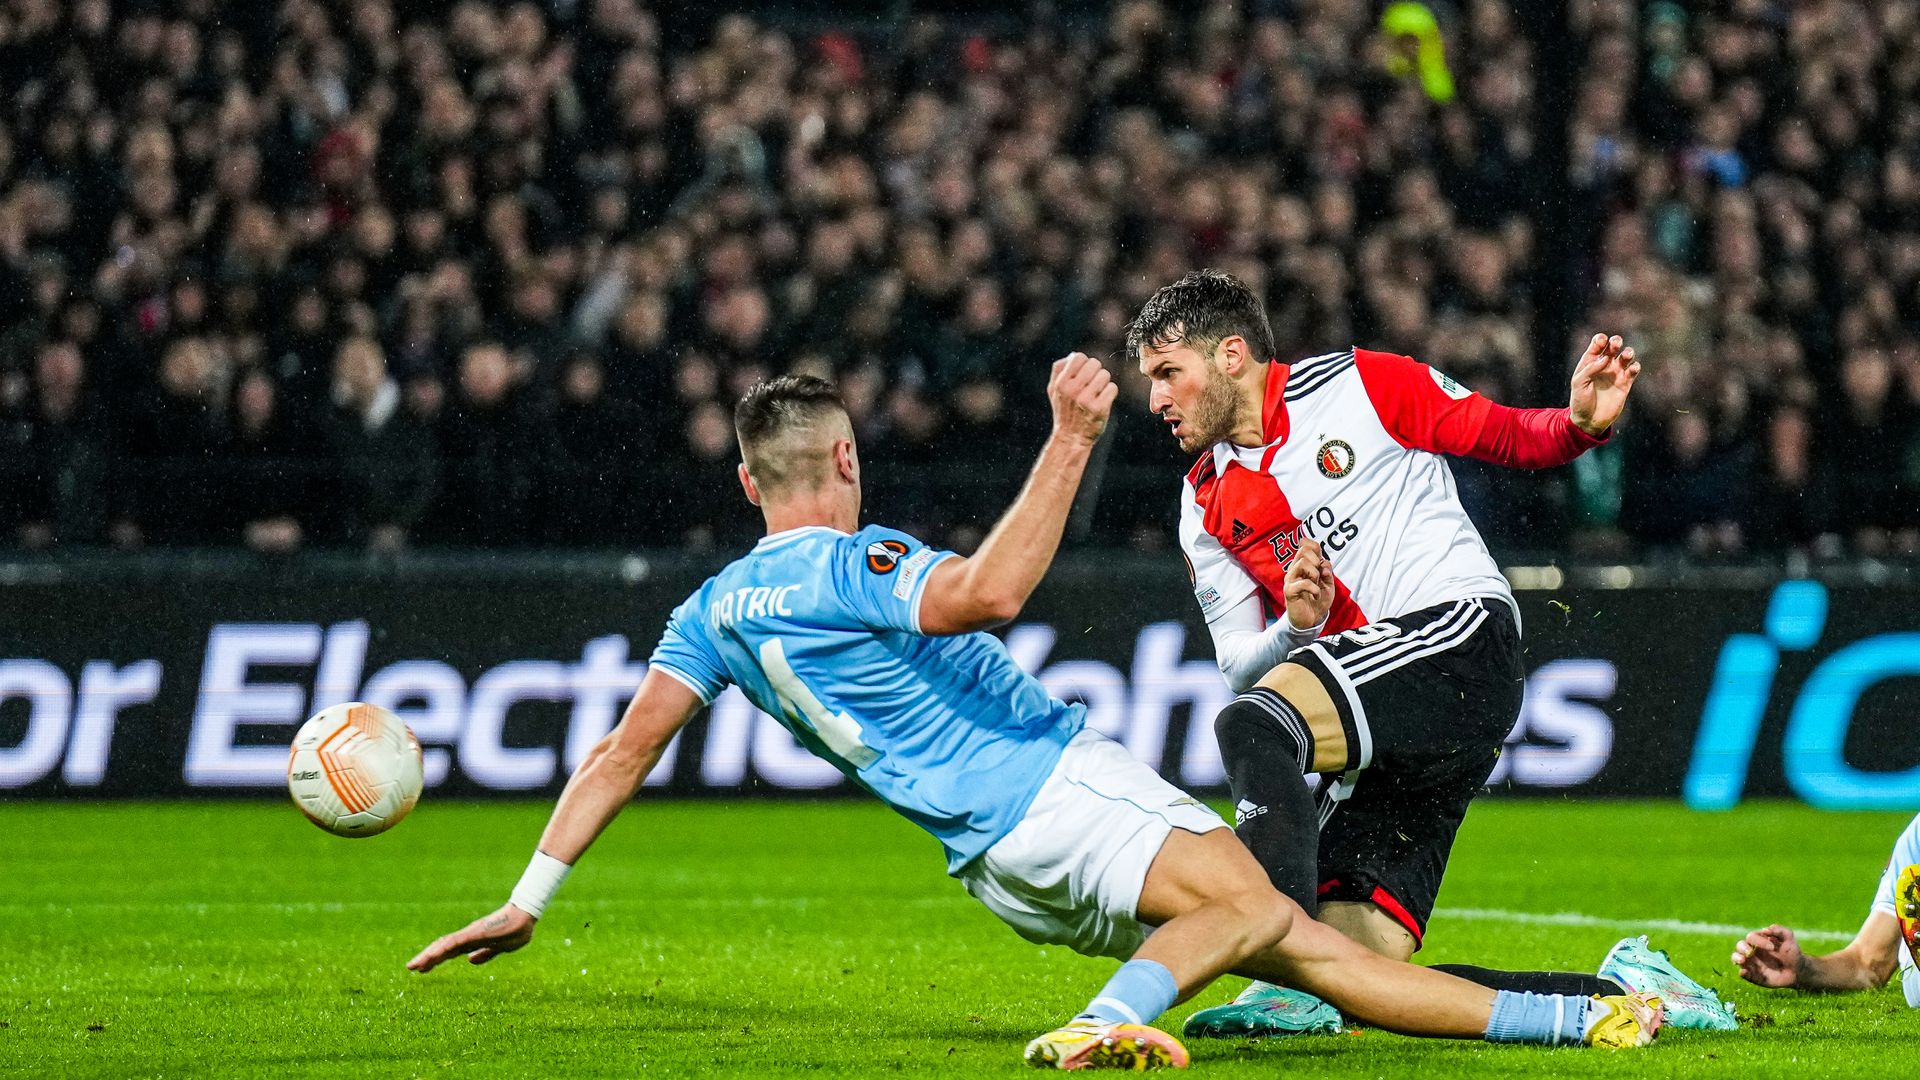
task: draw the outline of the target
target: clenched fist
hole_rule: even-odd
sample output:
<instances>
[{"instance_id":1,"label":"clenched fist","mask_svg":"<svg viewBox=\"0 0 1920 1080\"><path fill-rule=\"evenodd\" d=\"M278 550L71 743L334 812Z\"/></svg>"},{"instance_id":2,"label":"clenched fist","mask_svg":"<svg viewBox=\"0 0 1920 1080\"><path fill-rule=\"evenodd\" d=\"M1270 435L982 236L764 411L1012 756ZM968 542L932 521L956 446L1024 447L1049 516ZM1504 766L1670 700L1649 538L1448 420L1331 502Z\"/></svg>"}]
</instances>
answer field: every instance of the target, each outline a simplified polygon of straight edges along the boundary
<instances>
[{"instance_id":1,"label":"clenched fist","mask_svg":"<svg viewBox=\"0 0 1920 1080\"><path fill-rule=\"evenodd\" d=\"M1100 361L1082 353L1075 352L1054 362L1048 386L1048 395L1053 411L1055 435L1091 444L1097 440L1105 428L1119 388Z\"/></svg>"},{"instance_id":2,"label":"clenched fist","mask_svg":"<svg viewBox=\"0 0 1920 1080\"><path fill-rule=\"evenodd\" d=\"M1308 630L1320 625L1327 617L1335 596L1334 574L1320 541L1306 540L1299 545L1287 570L1284 582L1284 599L1289 622L1295 630Z\"/></svg>"}]
</instances>

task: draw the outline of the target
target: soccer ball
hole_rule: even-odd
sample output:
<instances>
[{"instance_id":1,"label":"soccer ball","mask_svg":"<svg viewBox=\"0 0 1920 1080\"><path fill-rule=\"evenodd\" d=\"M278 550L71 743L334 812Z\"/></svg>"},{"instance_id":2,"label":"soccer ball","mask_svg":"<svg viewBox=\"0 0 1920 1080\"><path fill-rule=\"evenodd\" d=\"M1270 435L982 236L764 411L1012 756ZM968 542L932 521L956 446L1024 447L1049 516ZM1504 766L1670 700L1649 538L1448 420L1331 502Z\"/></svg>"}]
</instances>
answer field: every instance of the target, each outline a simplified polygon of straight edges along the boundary
<instances>
[{"instance_id":1,"label":"soccer ball","mask_svg":"<svg viewBox=\"0 0 1920 1080\"><path fill-rule=\"evenodd\" d=\"M423 766L420 745L411 730L391 712L378 706L355 702L336 705L316 714L301 727L292 744L288 767L288 787L296 805L309 820L328 832L347 838L376 835L398 824L414 807L423 789Z\"/></svg>"}]
</instances>

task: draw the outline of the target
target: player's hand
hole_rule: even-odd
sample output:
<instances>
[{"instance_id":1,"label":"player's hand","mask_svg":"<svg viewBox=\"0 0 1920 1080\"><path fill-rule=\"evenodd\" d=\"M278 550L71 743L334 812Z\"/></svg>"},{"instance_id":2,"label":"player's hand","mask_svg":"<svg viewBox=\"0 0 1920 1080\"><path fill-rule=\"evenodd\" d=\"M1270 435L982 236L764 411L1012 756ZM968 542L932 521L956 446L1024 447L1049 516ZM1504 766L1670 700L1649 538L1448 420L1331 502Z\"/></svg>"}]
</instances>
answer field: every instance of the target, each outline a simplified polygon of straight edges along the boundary
<instances>
[{"instance_id":1,"label":"player's hand","mask_svg":"<svg viewBox=\"0 0 1920 1080\"><path fill-rule=\"evenodd\" d=\"M1335 596L1335 585L1333 572L1320 541L1306 540L1299 545L1285 575L1283 590L1288 618L1294 629L1305 630L1318 626L1327 616Z\"/></svg>"},{"instance_id":2,"label":"player's hand","mask_svg":"<svg viewBox=\"0 0 1920 1080\"><path fill-rule=\"evenodd\" d=\"M1048 387L1048 395L1053 412L1055 436L1080 441L1090 445L1097 440L1105 428L1119 389L1111 375L1097 359L1075 351L1053 364Z\"/></svg>"},{"instance_id":3,"label":"player's hand","mask_svg":"<svg viewBox=\"0 0 1920 1080\"><path fill-rule=\"evenodd\" d=\"M456 956L469 954L469 962L476 965L485 963L500 954L517 950L530 942L535 928L535 918L509 903L462 929L439 938L407 963L408 970L423 973Z\"/></svg>"},{"instance_id":4,"label":"player's hand","mask_svg":"<svg viewBox=\"0 0 1920 1080\"><path fill-rule=\"evenodd\" d=\"M1606 433L1620 417L1640 368L1632 347L1624 345L1621 337L1596 334L1576 365L1571 384L1570 413L1574 424L1591 436L1598 437Z\"/></svg>"},{"instance_id":5,"label":"player's hand","mask_svg":"<svg viewBox=\"0 0 1920 1080\"><path fill-rule=\"evenodd\" d=\"M1742 978L1759 986L1770 988L1787 988L1797 984L1803 953L1792 930L1777 924L1750 933L1735 945L1731 958Z\"/></svg>"}]
</instances>

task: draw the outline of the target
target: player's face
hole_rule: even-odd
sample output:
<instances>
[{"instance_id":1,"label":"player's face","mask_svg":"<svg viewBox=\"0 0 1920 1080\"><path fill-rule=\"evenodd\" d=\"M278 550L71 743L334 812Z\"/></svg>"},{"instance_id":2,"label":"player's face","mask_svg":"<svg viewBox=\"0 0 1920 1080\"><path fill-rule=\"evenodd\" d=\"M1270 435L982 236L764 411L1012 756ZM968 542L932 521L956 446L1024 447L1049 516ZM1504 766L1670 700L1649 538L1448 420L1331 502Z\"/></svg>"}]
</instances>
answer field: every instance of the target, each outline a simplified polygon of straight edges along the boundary
<instances>
[{"instance_id":1,"label":"player's face","mask_svg":"<svg viewBox=\"0 0 1920 1080\"><path fill-rule=\"evenodd\" d=\"M1239 391L1235 383L1221 370L1213 357L1205 356L1181 342L1164 348L1142 347L1141 370L1152 382L1150 409L1167 423L1184 453L1194 453L1232 436L1238 410Z\"/></svg>"}]
</instances>

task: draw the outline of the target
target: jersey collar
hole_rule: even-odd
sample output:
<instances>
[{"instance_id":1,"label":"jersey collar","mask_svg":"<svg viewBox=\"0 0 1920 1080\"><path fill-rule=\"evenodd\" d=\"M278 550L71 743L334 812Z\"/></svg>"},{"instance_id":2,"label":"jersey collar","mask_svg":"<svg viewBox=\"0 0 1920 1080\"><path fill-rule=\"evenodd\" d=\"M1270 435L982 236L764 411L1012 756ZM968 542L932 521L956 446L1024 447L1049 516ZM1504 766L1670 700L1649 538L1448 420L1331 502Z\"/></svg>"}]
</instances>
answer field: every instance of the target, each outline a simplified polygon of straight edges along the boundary
<instances>
[{"instance_id":1,"label":"jersey collar","mask_svg":"<svg viewBox=\"0 0 1920 1080\"><path fill-rule=\"evenodd\" d=\"M1266 442L1261 448L1239 447L1229 440L1223 440L1213 445L1213 455L1216 474L1223 473L1229 463L1240 459L1243 454L1257 456L1260 471L1264 471L1271 460L1271 453L1285 443L1290 432L1289 420L1284 401L1284 389L1292 367L1274 361L1269 371L1262 406L1262 435Z\"/></svg>"},{"instance_id":2,"label":"jersey collar","mask_svg":"<svg viewBox=\"0 0 1920 1080\"><path fill-rule=\"evenodd\" d=\"M1269 368L1262 410L1262 422L1263 436L1269 444L1284 444L1289 434L1289 422L1284 400L1284 390L1292 368L1274 361Z\"/></svg>"},{"instance_id":3,"label":"jersey collar","mask_svg":"<svg viewBox=\"0 0 1920 1080\"><path fill-rule=\"evenodd\" d=\"M826 532L841 536L852 535L829 526L819 525L810 525L797 527L766 535L756 544L753 550L762 551L789 543L813 532Z\"/></svg>"}]
</instances>

